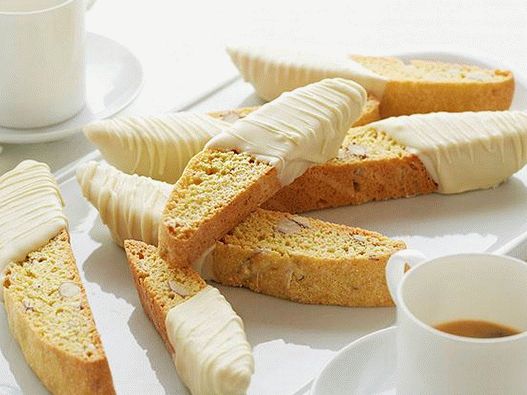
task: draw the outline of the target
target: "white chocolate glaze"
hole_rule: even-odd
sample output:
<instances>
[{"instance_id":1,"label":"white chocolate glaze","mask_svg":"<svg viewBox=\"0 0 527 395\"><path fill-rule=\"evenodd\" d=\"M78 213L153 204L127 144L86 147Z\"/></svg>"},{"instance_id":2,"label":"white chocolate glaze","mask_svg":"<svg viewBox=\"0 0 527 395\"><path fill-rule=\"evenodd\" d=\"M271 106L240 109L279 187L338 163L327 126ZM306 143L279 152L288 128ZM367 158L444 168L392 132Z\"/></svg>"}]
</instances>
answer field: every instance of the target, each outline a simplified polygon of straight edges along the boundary
<instances>
[{"instance_id":1,"label":"white chocolate glaze","mask_svg":"<svg viewBox=\"0 0 527 395\"><path fill-rule=\"evenodd\" d=\"M88 139L98 147L107 161L121 170L129 174L137 174L172 183L178 179L190 159L201 150L207 141L223 129L230 126L230 123L206 115L186 112L153 116L116 118L97 122L85 127L84 132Z\"/></svg>"},{"instance_id":2,"label":"white chocolate glaze","mask_svg":"<svg viewBox=\"0 0 527 395\"><path fill-rule=\"evenodd\" d=\"M55 179L46 164L26 159L13 169L0 176L0 273L3 273L8 263L24 260L28 253L37 250L58 234L62 229L67 228L67 220L63 212L63 201Z\"/></svg>"},{"instance_id":3,"label":"white chocolate glaze","mask_svg":"<svg viewBox=\"0 0 527 395\"><path fill-rule=\"evenodd\" d=\"M350 55L333 51L325 51L317 52L295 48L279 48L263 45L232 45L227 47L227 52L245 80L253 85L258 95L264 99L269 101L274 99L284 92L290 91L299 87L328 78L340 77L355 81L378 98L382 98L387 79L377 74L351 59Z\"/></svg>"},{"instance_id":4,"label":"white chocolate glaze","mask_svg":"<svg viewBox=\"0 0 527 395\"><path fill-rule=\"evenodd\" d=\"M108 226L114 241L122 247L124 240L130 239L143 241L148 244L157 245L158 239L158 229L162 212L172 188L170 184L153 180L147 177L126 174L109 165L95 162L89 162L80 166L77 170L77 180L86 199L92 203L99 212L103 223Z\"/></svg>"},{"instance_id":5,"label":"white chocolate glaze","mask_svg":"<svg viewBox=\"0 0 527 395\"><path fill-rule=\"evenodd\" d=\"M353 81L337 78L320 81L281 95L278 99L266 104L212 138L206 145L207 149L234 150L249 153L257 159L265 162L277 168L279 178L282 184L286 185L305 172L310 166L323 163L337 156L341 144L350 126L361 115L366 99L366 93L362 87Z\"/></svg>"},{"instance_id":6,"label":"white chocolate glaze","mask_svg":"<svg viewBox=\"0 0 527 395\"><path fill-rule=\"evenodd\" d=\"M242 321L218 290L208 285L196 295L169 310L165 321L168 338L175 351L173 357L175 365L181 379L190 390L193 395L241 395L246 393L252 375L254 371L254 362L250 346L246 338Z\"/></svg>"},{"instance_id":7,"label":"white chocolate glaze","mask_svg":"<svg viewBox=\"0 0 527 395\"><path fill-rule=\"evenodd\" d=\"M368 126L385 132L401 144L406 146L407 151L418 156L425 166L430 175L438 185L438 192L447 194L458 193L471 190L495 187L519 170L527 163L527 112L517 111L486 112L440 113L422 114L390 118L372 123Z\"/></svg>"}]
</instances>

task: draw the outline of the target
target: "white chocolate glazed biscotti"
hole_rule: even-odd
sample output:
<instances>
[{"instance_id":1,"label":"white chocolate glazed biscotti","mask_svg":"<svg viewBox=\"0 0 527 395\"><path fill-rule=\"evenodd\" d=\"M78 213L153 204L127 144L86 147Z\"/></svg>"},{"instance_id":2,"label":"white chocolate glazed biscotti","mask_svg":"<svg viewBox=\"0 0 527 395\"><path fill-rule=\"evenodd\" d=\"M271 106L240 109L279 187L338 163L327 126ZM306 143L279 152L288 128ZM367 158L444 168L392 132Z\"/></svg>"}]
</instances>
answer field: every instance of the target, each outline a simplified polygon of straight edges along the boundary
<instances>
[{"instance_id":1,"label":"white chocolate glazed biscotti","mask_svg":"<svg viewBox=\"0 0 527 395\"><path fill-rule=\"evenodd\" d=\"M143 241L148 244L157 245L159 225L162 212L172 189L172 185L136 175L125 174L110 165L94 162L88 162L78 167L76 175L84 197L97 208L103 222L110 229L113 240L122 247L125 240L130 239Z\"/></svg>"},{"instance_id":2,"label":"white chocolate glazed biscotti","mask_svg":"<svg viewBox=\"0 0 527 395\"><path fill-rule=\"evenodd\" d=\"M9 262L23 260L29 252L40 248L67 226L67 221L62 210L63 202L56 182L46 164L30 160L25 160L12 170L0 176L0 272L1 274Z\"/></svg>"},{"instance_id":3,"label":"white chocolate glazed biscotti","mask_svg":"<svg viewBox=\"0 0 527 395\"><path fill-rule=\"evenodd\" d=\"M146 116L120 117L116 119L99 121L85 128L85 133L92 143L98 146L105 160L129 174L136 174L149 177L171 183L175 182L190 159L202 150L210 138L218 132L219 128L229 125L255 111L259 107L246 107L237 109L209 113L210 117L202 114L181 113L153 116ZM360 118L355 121L354 126L359 126L375 121L379 119L379 101L373 97L369 97ZM145 154L154 149L151 147L156 147L161 156L161 161L156 154ZM195 121L185 123L186 118Z\"/></svg>"},{"instance_id":4,"label":"white chocolate glazed biscotti","mask_svg":"<svg viewBox=\"0 0 527 395\"><path fill-rule=\"evenodd\" d=\"M62 210L62 199L56 182L47 165L33 161L24 161L14 169L0 176L0 251L3 275L0 292L4 297L7 319L11 333L17 341L28 364L50 392L57 395L77 394L81 395L104 394L115 394L112 377L101 340L98 333L72 251L67 230L67 222Z\"/></svg>"},{"instance_id":5,"label":"white chocolate glazed biscotti","mask_svg":"<svg viewBox=\"0 0 527 395\"><path fill-rule=\"evenodd\" d=\"M198 152L211 137L217 134L223 129L231 125L227 122L202 114L186 112L160 115L125 117L99 121L89 125L84 130L86 137L98 147L107 161L127 173L134 174L148 175L154 178L173 183L178 179L189 160Z\"/></svg>"},{"instance_id":6,"label":"white chocolate glazed biscotti","mask_svg":"<svg viewBox=\"0 0 527 395\"><path fill-rule=\"evenodd\" d=\"M351 59L349 55L332 51L323 51L318 53L301 49L273 47L264 45L231 45L227 47L227 52L245 80L253 84L258 95L268 101L273 100L281 94L323 79L339 77L355 81L376 97L381 99L388 80Z\"/></svg>"},{"instance_id":7,"label":"white chocolate glazed biscotti","mask_svg":"<svg viewBox=\"0 0 527 395\"><path fill-rule=\"evenodd\" d=\"M171 265L188 266L220 238L279 190L281 186L290 182L313 164L322 163L337 154L341 142L350 126L361 114L366 98L365 90L354 82L341 79L328 79L285 94L239 120L209 141L205 149L191 160L176 183L163 213L159 236L159 255Z\"/></svg>"},{"instance_id":8,"label":"white chocolate glazed biscotti","mask_svg":"<svg viewBox=\"0 0 527 395\"><path fill-rule=\"evenodd\" d=\"M458 193L471 190L495 187L523 167L527 162L527 112L519 111L499 112L433 113L429 114L395 117L373 123L368 126L384 132L405 147L407 151L418 156L431 176L438 185L438 193Z\"/></svg>"},{"instance_id":9,"label":"white chocolate glazed biscotti","mask_svg":"<svg viewBox=\"0 0 527 395\"><path fill-rule=\"evenodd\" d=\"M329 76L349 78L360 83L380 100L380 114L382 118L408 114L438 112L442 111L453 112L495 110L506 110L511 106L514 90L514 80L511 71L495 69L483 69L473 65L469 65L417 60L403 61L398 58L351 55L342 50L332 50L328 55L326 50L292 47L287 48L270 45L254 44L231 46L226 49L245 80L253 85L258 95L267 100L272 100L284 91L288 91Z\"/></svg>"},{"instance_id":10,"label":"white chocolate glazed biscotti","mask_svg":"<svg viewBox=\"0 0 527 395\"><path fill-rule=\"evenodd\" d=\"M207 286L185 302L171 308L166 317L167 336L175 350L174 361L176 368L183 380L195 395L203 394L226 395L244 394L248 387L252 373L254 369L251 348L247 341L242 321L229 304L216 288Z\"/></svg>"},{"instance_id":11,"label":"white chocolate glazed biscotti","mask_svg":"<svg viewBox=\"0 0 527 395\"><path fill-rule=\"evenodd\" d=\"M124 243L128 261L142 305L164 341L173 358L178 374L193 395L242 395L246 393L254 370L254 362L250 346L247 340L242 321L218 290L205 284L198 274L190 268L179 268L171 267L159 257L156 248L137 241L128 240Z\"/></svg>"},{"instance_id":12,"label":"white chocolate glazed biscotti","mask_svg":"<svg viewBox=\"0 0 527 395\"><path fill-rule=\"evenodd\" d=\"M525 146L527 129L525 124L526 112L498 112L436 113L389 118L350 130L338 157L323 165L313 167L291 184L283 188L261 207L268 209L297 213L311 210L419 195L433 192L452 193L494 187L511 176L525 165L527 151Z\"/></svg>"},{"instance_id":13,"label":"white chocolate glazed biscotti","mask_svg":"<svg viewBox=\"0 0 527 395\"><path fill-rule=\"evenodd\" d=\"M206 144L205 149L244 152L263 162L270 164L277 169L279 179L283 185L287 185L313 165L324 163L337 155L340 145L352 123L359 118L367 98L366 92L360 85L348 80L338 78L324 80L284 94L278 99L263 106L215 136Z\"/></svg>"}]
</instances>

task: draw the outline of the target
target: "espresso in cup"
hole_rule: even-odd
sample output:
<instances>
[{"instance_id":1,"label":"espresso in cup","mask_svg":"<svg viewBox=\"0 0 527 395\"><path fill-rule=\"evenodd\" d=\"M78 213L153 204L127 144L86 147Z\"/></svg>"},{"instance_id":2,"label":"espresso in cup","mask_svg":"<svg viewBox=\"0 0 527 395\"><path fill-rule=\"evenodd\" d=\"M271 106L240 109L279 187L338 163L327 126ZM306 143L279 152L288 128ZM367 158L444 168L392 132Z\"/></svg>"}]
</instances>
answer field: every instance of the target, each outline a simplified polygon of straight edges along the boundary
<instances>
[{"instance_id":1,"label":"espresso in cup","mask_svg":"<svg viewBox=\"0 0 527 395\"><path fill-rule=\"evenodd\" d=\"M429 260L417 251L403 250L393 255L387 263L386 278L390 292L397 306L397 350L396 389L398 395L449 395L453 394L480 395L524 394L527 388L527 289L527 263L510 257L488 254L461 254L445 256ZM412 269L406 270L408 264Z\"/></svg>"},{"instance_id":2,"label":"espresso in cup","mask_svg":"<svg viewBox=\"0 0 527 395\"><path fill-rule=\"evenodd\" d=\"M511 336L521 333L521 331L511 327L497 323L484 320L455 320L442 323L435 326L436 329L453 335L476 338L497 338Z\"/></svg>"}]
</instances>

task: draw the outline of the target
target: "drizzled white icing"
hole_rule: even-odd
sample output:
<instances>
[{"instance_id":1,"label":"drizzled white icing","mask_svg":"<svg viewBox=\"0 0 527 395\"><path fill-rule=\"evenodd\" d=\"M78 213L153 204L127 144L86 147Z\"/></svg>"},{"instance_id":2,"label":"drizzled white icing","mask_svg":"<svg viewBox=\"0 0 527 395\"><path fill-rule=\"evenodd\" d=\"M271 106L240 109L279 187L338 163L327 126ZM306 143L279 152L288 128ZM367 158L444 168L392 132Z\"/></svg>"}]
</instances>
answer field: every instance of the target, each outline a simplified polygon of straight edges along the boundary
<instances>
[{"instance_id":1,"label":"drizzled white icing","mask_svg":"<svg viewBox=\"0 0 527 395\"><path fill-rule=\"evenodd\" d=\"M103 223L107 225L115 242L122 247L124 240L130 239L143 241L148 244L157 245L158 239L158 228L163 209L172 189L172 185L136 175L130 175L123 173L109 165L95 162L89 162L77 168L77 179L81 187L83 195L94 205L99 212Z\"/></svg>"},{"instance_id":2,"label":"drizzled white icing","mask_svg":"<svg viewBox=\"0 0 527 395\"><path fill-rule=\"evenodd\" d=\"M175 351L173 357L176 368L182 380L189 389L193 395L240 395L245 394L249 385L251 376L254 371L254 363L250 346L246 338L242 321L218 290L212 287L208 286L196 295L169 310L165 323L169 340Z\"/></svg>"},{"instance_id":3,"label":"drizzled white icing","mask_svg":"<svg viewBox=\"0 0 527 395\"><path fill-rule=\"evenodd\" d=\"M202 149L206 142L224 128L229 127L230 123L206 115L187 112L142 117L138 116L118 118L100 121L88 126L83 130L88 139L98 147L107 161L128 174L137 174L168 182L173 183L179 178L189 160Z\"/></svg>"},{"instance_id":4,"label":"drizzled white icing","mask_svg":"<svg viewBox=\"0 0 527 395\"><path fill-rule=\"evenodd\" d=\"M46 164L30 160L25 160L12 170L0 176L0 273L3 273L9 262L24 260L27 254L40 248L59 233L63 229L67 227L67 220L62 210L63 201L55 179Z\"/></svg>"},{"instance_id":5,"label":"drizzled white icing","mask_svg":"<svg viewBox=\"0 0 527 395\"><path fill-rule=\"evenodd\" d=\"M305 172L310 166L323 163L337 156L341 144L351 124L360 116L366 100L366 93L362 87L353 81L338 78L328 79L282 94L278 99L266 104L212 138L206 145L207 149L234 150L245 152L277 168L279 178L282 184L286 185Z\"/></svg>"},{"instance_id":6,"label":"drizzled white icing","mask_svg":"<svg viewBox=\"0 0 527 395\"><path fill-rule=\"evenodd\" d=\"M513 111L489 112L439 113L395 117L372 123L368 126L385 132L401 144L406 146L408 151L418 156L425 166L430 175L438 185L438 191L447 194L494 187L512 175L527 163L527 112Z\"/></svg>"},{"instance_id":7,"label":"drizzled white icing","mask_svg":"<svg viewBox=\"0 0 527 395\"><path fill-rule=\"evenodd\" d=\"M284 92L290 91L299 87L327 78L340 77L355 81L360 84L369 92L380 98L383 94L387 79L377 74L351 59L349 55L332 51L324 51L316 52L295 48L280 48L263 45L232 45L227 47L227 52L245 80L251 83L259 96L268 101L274 99Z\"/></svg>"}]
</instances>

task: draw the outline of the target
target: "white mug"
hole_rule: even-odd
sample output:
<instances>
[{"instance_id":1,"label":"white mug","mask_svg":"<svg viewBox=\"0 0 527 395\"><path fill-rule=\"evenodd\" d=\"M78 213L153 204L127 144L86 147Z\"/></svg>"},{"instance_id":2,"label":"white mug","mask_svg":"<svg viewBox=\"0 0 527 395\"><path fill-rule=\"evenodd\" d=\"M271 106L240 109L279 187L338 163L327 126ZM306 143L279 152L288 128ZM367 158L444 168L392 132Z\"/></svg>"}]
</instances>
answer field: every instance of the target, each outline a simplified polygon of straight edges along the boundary
<instances>
[{"instance_id":1,"label":"white mug","mask_svg":"<svg viewBox=\"0 0 527 395\"><path fill-rule=\"evenodd\" d=\"M85 106L85 10L94 3L83 0L0 0L0 126L14 128L37 128L59 123L73 116Z\"/></svg>"},{"instance_id":2,"label":"white mug","mask_svg":"<svg viewBox=\"0 0 527 395\"><path fill-rule=\"evenodd\" d=\"M518 394L527 392L527 263L514 258L489 254L465 254L453 255L427 260L421 253L411 250L404 250L392 255L386 267L386 276L388 287L397 306L397 394L411 394L448 395L455 394ZM516 335L498 338L472 338L453 335L434 329L435 325L456 320L481 320L494 322L522 331ZM407 264L411 269L405 272Z\"/></svg>"}]
</instances>

